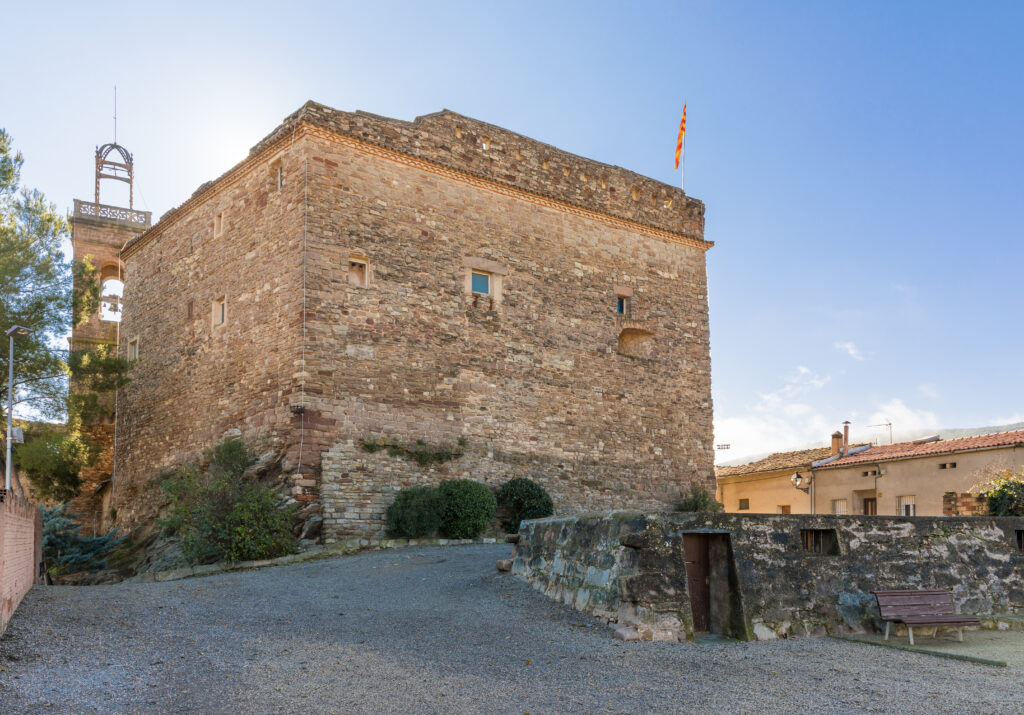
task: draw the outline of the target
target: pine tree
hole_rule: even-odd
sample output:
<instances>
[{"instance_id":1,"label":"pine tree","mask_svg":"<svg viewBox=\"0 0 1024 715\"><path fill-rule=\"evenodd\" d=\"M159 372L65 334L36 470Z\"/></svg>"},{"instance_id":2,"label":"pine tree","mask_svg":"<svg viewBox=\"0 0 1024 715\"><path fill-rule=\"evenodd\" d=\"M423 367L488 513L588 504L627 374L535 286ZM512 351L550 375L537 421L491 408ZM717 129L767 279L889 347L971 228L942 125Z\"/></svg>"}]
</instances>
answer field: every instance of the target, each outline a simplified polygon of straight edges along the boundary
<instances>
[{"instance_id":1,"label":"pine tree","mask_svg":"<svg viewBox=\"0 0 1024 715\"><path fill-rule=\"evenodd\" d=\"M73 573L85 570L93 571L104 568L106 564L104 557L124 541L126 536L116 537L116 528L112 528L105 536L85 537L80 534L80 526L74 522L81 516L67 511L68 504L64 503L49 509L43 508L43 551L44 559L50 569L57 569L61 573Z\"/></svg>"}]
</instances>

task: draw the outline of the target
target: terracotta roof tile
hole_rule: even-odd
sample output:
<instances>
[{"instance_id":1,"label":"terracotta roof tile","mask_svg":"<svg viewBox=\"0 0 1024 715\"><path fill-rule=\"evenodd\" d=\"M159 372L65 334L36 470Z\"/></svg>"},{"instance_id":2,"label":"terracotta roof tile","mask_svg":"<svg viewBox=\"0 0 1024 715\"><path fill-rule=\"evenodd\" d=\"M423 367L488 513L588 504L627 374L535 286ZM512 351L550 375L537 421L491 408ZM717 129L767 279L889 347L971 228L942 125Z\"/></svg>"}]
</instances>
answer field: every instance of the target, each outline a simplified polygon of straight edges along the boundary
<instances>
[{"instance_id":1,"label":"terracotta roof tile","mask_svg":"<svg viewBox=\"0 0 1024 715\"><path fill-rule=\"evenodd\" d=\"M715 468L716 477L726 477L808 466L811 462L828 457L831 453L830 446L810 449L774 453L762 459L742 465Z\"/></svg>"},{"instance_id":2,"label":"terracotta roof tile","mask_svg":"<svg viewBox=\"0 0 1024 715\"><path fill-rule=\"evenodd\" d=\"M922 443L908 442L874 446L861 453L840 459L818 468L827 469L851 465L917 457L1014 445L1024 445L1024 429L1010 432L995 433Z\"/></svg>"}]
</instances>

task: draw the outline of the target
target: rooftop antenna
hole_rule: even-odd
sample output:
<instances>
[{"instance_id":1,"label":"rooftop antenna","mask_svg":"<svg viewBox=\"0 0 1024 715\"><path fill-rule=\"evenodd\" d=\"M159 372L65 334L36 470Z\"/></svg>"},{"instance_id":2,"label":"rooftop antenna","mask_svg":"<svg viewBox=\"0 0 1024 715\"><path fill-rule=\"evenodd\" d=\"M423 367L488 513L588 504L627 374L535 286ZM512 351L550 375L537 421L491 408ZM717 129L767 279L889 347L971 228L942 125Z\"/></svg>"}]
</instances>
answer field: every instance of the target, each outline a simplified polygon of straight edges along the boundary
<instances>
[{"instance_id":1,"label":"rooftop antenna","mask_svg":"<svg viewBox=\"0 0 1024 715\"><path fill-rule=\"evenodd\" d=\"M114 144L118 143L117 142L117 89L115 83L114 88L114 113L113 117L114 123Z\"/></svg>"},{"instance_id":2,"label":"rooftop antenna","mask_svg":"<svg viewBox=\"0 0 1024 715\"><path fill-rule=\"evenodd\" d=\"M887 427L889 432L890 445L893 444L893 440L892 425L891 420L890 422L872 425L868 425L868 427Z\"/></svg>"}]
</instances>

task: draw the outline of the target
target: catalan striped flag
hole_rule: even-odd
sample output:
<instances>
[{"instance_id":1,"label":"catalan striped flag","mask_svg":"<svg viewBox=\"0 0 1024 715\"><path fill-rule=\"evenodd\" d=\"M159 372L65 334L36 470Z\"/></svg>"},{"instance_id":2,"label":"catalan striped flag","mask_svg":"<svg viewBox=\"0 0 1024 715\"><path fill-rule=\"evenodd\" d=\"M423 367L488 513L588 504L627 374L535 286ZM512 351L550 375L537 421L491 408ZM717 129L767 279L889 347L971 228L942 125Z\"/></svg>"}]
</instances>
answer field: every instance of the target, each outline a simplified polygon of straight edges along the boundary
<instances>
[{"instance_id":1,"label":"catalan striped flag","mask_svg":"<svg viewBox=\"0 0 1024 715\"><path fill-rule=\"evenodd\" d=\"M675 154L675 169L678 170L680 166L680 160L683 148L686 124L686 104L685 101L677 140L677 144Z\"/></svg>"}]
</instances>

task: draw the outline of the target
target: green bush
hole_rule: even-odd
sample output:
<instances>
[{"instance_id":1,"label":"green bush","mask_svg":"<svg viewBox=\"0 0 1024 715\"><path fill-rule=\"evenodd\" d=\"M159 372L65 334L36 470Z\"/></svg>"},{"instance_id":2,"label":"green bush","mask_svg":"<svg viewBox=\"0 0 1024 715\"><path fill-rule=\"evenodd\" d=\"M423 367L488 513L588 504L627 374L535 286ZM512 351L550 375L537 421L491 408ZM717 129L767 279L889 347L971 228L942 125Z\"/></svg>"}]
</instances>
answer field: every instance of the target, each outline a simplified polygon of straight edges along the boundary
<instances>
[{"instance_id":1,"label":"green bush","mask_svg":"<svg viewBox=\"0 0 1024 715\"><path fill-rule=\"evenodd\" d=\"M503 523L503 528L509 532L518 532L522 519L532 519L550 516L555 512L551 497L541 485L531 479L523 478L515 478L502 485L497 496L497 503L509 511L510 518Z\"/></svg>"},{"instance_id":2,"label":"green bush","mask_svg":"<svg viewBox=\"0 0 1024 715\"><path fill-rule=\"evenodd\" d=\"M1016 474L1008 469L1003 471L1001 475L981 486L978 490L985 500L988 512L991 516L1024 516L1024 470Z\"/></svg>"},{"instance_id":3,"label":"green bush","mask_svg":"<svg viewBox=\"0 0 1024 715\"><path fill-rule=\"evenodd\" d=\"M709 490L702 486L690 483L688 492L675 506L675 511L686 512L720 512L724 508L723 504L715 500L713 495Z\"/></svg>"},{"instance_id":4,"label":"green bush","mask_svg":"<svg viewBox=\"0 0 1024 715\"><path fill-rule=\"evenodd\" d=\"M170 502L170 508L159 522L166 535L180 536L183 555L191 563L209 563L220 560L238 561L272 558L296 552L299 540L291 533L296 505L285 508L278 507L279 496L273 489L242 478L242 473L252 461L251 454L240 440L220 442L212 451L209 474L204 474L194 466L184 466L160 476L160 485Z\"/></svg>"},{"instance_id":5,"label":"green bush","mask_svg":"<svg viewBox=\"0 0 1024 715\"><path fill-rule=\"evenodd\" d=\"M422 486L402 490L388 508L386 514L387 531L394 536L404 538L415 538L433 535L440 528L443 502L439 489L432 487Z\"/></svg>"},{"instance_id":6,"label":"green bush","mask_svg":"<svg viewBox=\"0 0 1024 715\"><path fill-rule=\"evenodd\" d=\"M112 528L108 533L102 536L86 537L81 535L78 521L82 516L67 511L68 503L64 503L52 508L43 508L43 558L51 575L73 573L85 570L93 571L105 568L106 564L105 557L125 540L126 536L116 537L116 528Z\"/></svg>"},{"instance_id":7,"label":"green bush","mask_svg":"<svg viewBox=\"0 0 1024 715\"><path fill-rule=\"evenodd\" d=\"M497 504L493 492L485 485L471 480L463 479L442 482L438 488L443 501L441 531L452 539L476 538L486 529L494 515Z\"/></svg>"}]
</instances>

